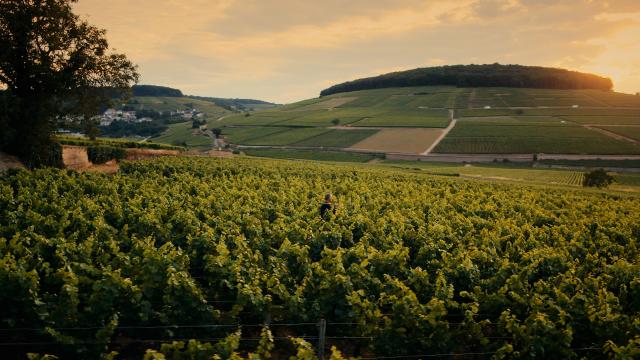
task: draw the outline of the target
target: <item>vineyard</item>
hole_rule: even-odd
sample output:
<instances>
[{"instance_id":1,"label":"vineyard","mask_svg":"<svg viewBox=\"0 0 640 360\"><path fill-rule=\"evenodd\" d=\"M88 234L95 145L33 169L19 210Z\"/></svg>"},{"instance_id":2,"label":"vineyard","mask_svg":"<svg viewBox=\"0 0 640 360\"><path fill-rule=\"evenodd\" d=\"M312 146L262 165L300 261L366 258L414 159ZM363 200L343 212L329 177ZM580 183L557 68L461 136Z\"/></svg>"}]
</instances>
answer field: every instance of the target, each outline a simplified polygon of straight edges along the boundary
<instances>
[{"instance_id":1,"label":"vineyard","mask_svg":"<svg viewBox=\"0 0 640 360\"><path fill-rule=\"evenodd\" d=\"M494 183L443 177L402 169L256 159L167 158L158 160L122 163L120 173L112 176L61 170L13 170L0 176L0 350L4 358L39 359L47 353L66 359L164 359L229 358L314 358L319 338L324 336L327 355L334 346L345 355L371 359L385 358L510 359L634 358L640 355L640 200L633 196L606 192ZM322 219L317 212L325 193L335 194L337 211ZM320 334L316 323L326 324L326 334Z\"/></svg>"}]
</instances>

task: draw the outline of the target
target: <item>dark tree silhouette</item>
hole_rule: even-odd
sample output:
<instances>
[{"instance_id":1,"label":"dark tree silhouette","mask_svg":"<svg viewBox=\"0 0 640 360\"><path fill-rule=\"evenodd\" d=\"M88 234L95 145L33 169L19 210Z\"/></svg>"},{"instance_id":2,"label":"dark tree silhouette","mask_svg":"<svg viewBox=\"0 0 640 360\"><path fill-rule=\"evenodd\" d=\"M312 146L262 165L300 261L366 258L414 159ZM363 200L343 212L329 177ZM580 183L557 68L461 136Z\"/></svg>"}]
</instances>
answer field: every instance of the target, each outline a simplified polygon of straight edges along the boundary
<instances>
[{"instance_id":1,"label":"dark tree silhouette","mask_svg":"<svg viewBox=\"0 0 640 360\"><path fill-rule=\"evenodd\" d=\"M339 93L359 90L398 87L445 85L464 87L506 87L560 89L590 89L611 90L613 85L610 79L591 74L578 72L555 68L515 65L488 64L486 65L460 65L423 68L385 74L379 76L360 79L335 85L322 91L319 95L324 96Z\"/></svg>"},{"instance_id":2,"label":"dark tree silhouette","mask_svg":"<svg viewBox=\"0 0 640 360\"><path fill-rule=\"evenodd\" d=\"M0 145L4 151L17 155L30 167L49 165L50 155L53 144L51 135L57 117L69 115L85 119L85 127L89 129L95 125L89 121L107 103L114 94L126 94L130 87L138 78L136 66L121 54L109 53L104 30L93 27L73 13L71 5L78 0L2 0L0 4L0 88L5 87L5 109L6 127L2 129L4 141Z\"/></svg>"},{"instance_id":3,"label":"dark tree silhouette","mask_svg":"<svg viewBox=\"0 0 640 360\"><path fill-rule=\"evenodd\" d=\"M597 187L599 188L606 187L611 184L615 179L610 175L603 169L597 169L585 174L583 181L583 187Z\"/></svg>"}]
</instances>

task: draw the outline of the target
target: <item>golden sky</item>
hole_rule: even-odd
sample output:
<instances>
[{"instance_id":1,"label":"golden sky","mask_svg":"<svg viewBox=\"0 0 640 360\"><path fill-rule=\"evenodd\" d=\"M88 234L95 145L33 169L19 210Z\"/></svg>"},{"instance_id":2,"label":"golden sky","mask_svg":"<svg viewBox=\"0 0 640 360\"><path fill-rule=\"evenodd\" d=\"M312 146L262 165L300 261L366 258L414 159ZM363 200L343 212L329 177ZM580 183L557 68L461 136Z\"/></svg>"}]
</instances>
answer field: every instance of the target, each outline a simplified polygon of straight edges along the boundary
<instances>
[{"instance_id":1,"label":"golden sky","mask_svg":"<svg viewBox=\"0 0 640 360\"><path fill-rule=\"evenodd\" d=\"M598 73L612 78L617 91L636 93L640 90L640 0L383 0L80 0L75 11L93 24L106 29L111 47L126 54L139 65L142 83L177 87L187 94L209 96L254 98L284 103L317 96L322 89L336 83L398 70L445 64L493 63L553 66Z\"/></svg>"}]
</instances>

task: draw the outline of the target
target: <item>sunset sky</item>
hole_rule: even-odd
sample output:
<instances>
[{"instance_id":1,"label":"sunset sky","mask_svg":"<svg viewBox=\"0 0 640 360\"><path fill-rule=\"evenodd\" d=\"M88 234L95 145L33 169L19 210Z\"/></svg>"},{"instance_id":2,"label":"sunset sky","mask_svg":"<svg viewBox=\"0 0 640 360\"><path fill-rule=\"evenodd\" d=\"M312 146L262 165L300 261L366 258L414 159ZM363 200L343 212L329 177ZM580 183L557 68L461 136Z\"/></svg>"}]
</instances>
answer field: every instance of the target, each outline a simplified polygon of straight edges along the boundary
<instances>
[{"instance_id":1,"label":"sunset sky","mask_svg":"<svg viewBox=\"0 0 640 360\"><path fill-rule=\"evenodd\" d=\"M392 71L445 64L494 63L552 66L596 73L613 78L616 91L635 93L640 90L640 0L483 0L429 1L407 0L322 0L80 0L75 11L93 24L106 29L111 47L125 53L138 64L142 83L177 87L187 94L209 96L254 98L284 103L317 96L320 90L336 83Z\"/></svg>"}]
</instances>

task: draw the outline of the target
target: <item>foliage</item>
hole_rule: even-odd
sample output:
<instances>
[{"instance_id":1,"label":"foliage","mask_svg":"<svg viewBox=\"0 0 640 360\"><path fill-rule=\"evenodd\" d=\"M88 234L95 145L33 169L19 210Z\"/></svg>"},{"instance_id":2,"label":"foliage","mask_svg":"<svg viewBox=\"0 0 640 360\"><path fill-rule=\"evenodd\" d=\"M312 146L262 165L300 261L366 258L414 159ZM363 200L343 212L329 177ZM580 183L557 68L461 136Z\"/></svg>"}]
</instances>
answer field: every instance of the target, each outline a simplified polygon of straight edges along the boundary
<instances>
[{"instance_id":1,"label":"foliage","mask_svg":"<svg viewBox=\"0 0 640 360\"><path fill-rule=\"evenodd\" d=\"M141 356L145 348L134 341L184 342L181 353L190 347L184 338L202 341L192 349L210 349L203 342L236 334L236 324L307 323L326 318L328 336L364 338L350 343L355 356L366 351L377 356L485 352L508 358L607 358L612 353L633 354L633 342L640 334L640 227L638 197L572 189L543 188L442 178L398 169L254 159L166 158L151 161L123 162L117 176L50 169L8 172L0 180L0 301L3 342L38 342L49 344L37 350L66 359L98 357L113 352ZM329 221L320 220L317 209L327 191L337 196L336 215ZM312 352L302 343L294 349L278 341L268 352L312 358ZM244 337L225 342L228 356L257 348ZM279 326L285 336L308 337L308 329ZM35 350L32 346L14 347L15 359Z\"/></svg>"},{"instance_id":2,"label":"foliage","mask_svg":"<svg viewBox=\"0 0 640 360\"><path fill-rule=\"evenodd\" d=\"M184 150L184 147L181 147L167 144L151 142L132 141L123 139L99 138L95 140L91 140L87 138L67 136L55 136L55 141L63 145L87 146L96 145L103 145L115 147L130 148L160 149L165 150Z\"/></svg>"},{"instance_id":3,"label":"foliage","mask_svg":"<svg viewBox=\"0 0 640 360\"><path fill-rule=\"evenodd\" d=\"M606 187L614 182L614 178L610 175L603 169L596 169L589 172L584 175L583 186L588 187Z\"/></svg>"},{"instance_id":4,"label":"foliage","mask_svg":"<svg viewBox=\"0 0 640 360\"><path fill-rule=\"evenodd\" d=\"M162 86L148 85L133 85L132 90L133 96L141 96L139 97L147 96L160 97L182 97L183 95L180 90Z\"/></svg>"},{"instance_id":5,"label":"foliage","mask_svg":"<svg viewBox=\"0 0 640 360\"><path fill-rule=\"evenodd\" d=\"M325 96L337 93L369 89L415 86L450 85L464 87L508 87L562 89L590 89L611 90L613 85L610 79L591 74L576 72L563 69L515 65L486 64L488 65L464 65L429 67L390 73L374 77L355 80L336 85L322 91L320 95Z\"/></svg>"},{"instance_id":6,"label":"foliage","mask_svg":"<svg viewBox=\"0 0 640 360\"><path fill-rule=\"evenodd\" d=\"M108 161L113 160L120 160L126 158L126 150L121 147L116 147L100 145L92 145L87 148L88 160L95 164L102 164Z\"/></svg>"},{"instance_id":7,"label":"foliage","mask_svg":"<svg viewBox=\"0 0 640 360\"><path fill-rule=\"evenodd\" d=\"M141 136L148 137L157 136L168 129L168 126L160 124L156 122L152 122L132 123L124 121L115 121L107 126L103 126L99 127L101 135L111 137L118 137Z\"/></svg>"},{"instance_id":8,"label":"foliage","mask_svg":"<svg viewBox=\"0 0 640 360\"><path fill-rule=\"evenodd\" d=\"M3 149L22 158L29 167L36 167L53 164L43 163L52 141L50 136L57 116L72 114L84 118L89 129L93 126L90 120L110 98L110 92L125 93L131 84L138 80L135 66L123 55L108 53L108 44L105 37L105 31L92 26L73 13L72 5L77 0L0 1L0 85L6 86L6 99L9 103L9 130L13 136Z\"/></svg>"}]
</instances>

